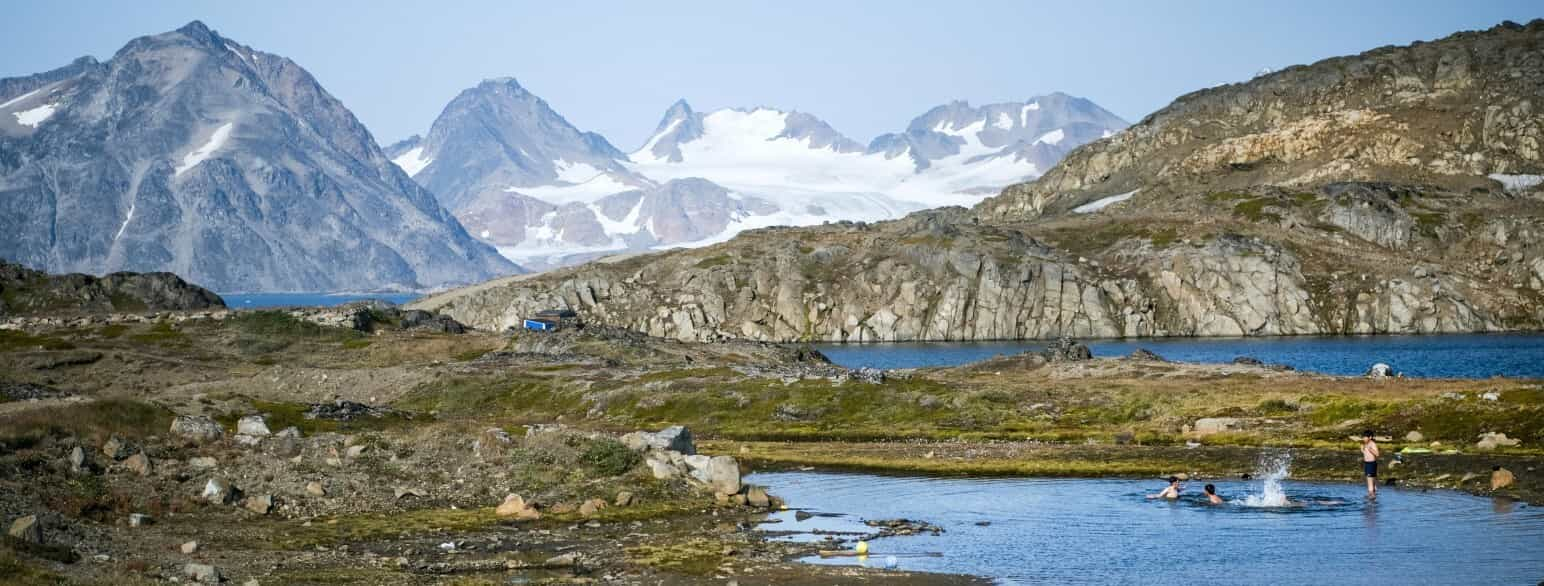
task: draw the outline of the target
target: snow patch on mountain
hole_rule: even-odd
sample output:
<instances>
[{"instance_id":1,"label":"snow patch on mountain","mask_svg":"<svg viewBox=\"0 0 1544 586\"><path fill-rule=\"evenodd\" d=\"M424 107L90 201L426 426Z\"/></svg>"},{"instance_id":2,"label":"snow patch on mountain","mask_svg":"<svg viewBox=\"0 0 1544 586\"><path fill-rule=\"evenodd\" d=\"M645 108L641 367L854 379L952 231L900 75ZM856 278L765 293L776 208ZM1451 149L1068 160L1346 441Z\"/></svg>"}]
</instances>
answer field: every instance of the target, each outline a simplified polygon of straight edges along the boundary
<instances>
[{"instance_id":1,"label":"snow patch on mountain","mask_svg":"<svg viewBox=\"0 0 1544 586\"><path fill-rule=\"evenodd\" d=\"M411 177L416 175L431 163L432 159L424 157L424 147L418 146L406 151L392 160L392 162L402 169L405 173Z\"/></svg>"},{"instance_id":2,"label":"snow patch on mountain","mask_svg":"<svg viewBox=\"0 0 1544 586\"><path fill-rule=\"evenodd\" d=\"M234 123L227 122L216 129L203 145L185 155L182 163L175 168L174 176L180 176L186 171L196 166L206 160L215 152L225 145L229 138Z\"/></svg>"},{"instance_id":3,"label":"snow patch on mountain","mask_svg":"<svg viewBox=\"0 0 1544 586\"><path fill-rule=\"evenodd\" d=\"M1128 200L1141 190L1134 190L1125 193L1109 196L1077 207L1072 210L1075 213L1091 213L1099 211L1111 205Z\"/></svg>"},{"instance_id":4,"label":"snow patch on mountain","mask_svg":"<svg viewBox=\"0 0 1544 586\"><path fill-rule=\"evenodd\" d=\"M1053 145L1058 145L1066 137L1064 129L1057 129L1046 133L1037 138L1034 142L1037 143Z\"/></svg>"},{"instance_id":5,"label":"snow patch on mountain","mask_svg":"<svg viewBox=\"0 0 1544 586\"><path fill-rule=\"evenodd\" d=\"M52 116L57 111L58 103L53 103L14 113L15 118L20 125L36 128L43 122Z\"/></svg>"}]
</instances>

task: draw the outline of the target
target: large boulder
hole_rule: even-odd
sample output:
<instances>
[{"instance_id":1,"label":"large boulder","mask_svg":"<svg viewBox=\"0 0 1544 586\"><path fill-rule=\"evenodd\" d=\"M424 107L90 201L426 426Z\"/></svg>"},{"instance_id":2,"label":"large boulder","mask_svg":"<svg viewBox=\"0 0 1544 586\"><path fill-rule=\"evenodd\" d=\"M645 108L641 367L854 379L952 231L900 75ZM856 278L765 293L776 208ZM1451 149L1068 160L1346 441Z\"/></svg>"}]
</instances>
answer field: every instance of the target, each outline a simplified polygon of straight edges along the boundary
<instances>
[{"instance_id":1,"label":"large boulder","mask_svg":"<svg viewBox=\"0 0 1544 586\"><path fill-rule=\"evenodd\" d=\"M1513 473L1506 469L1498 466L1493 469L1491 477L1491 488L1493 491L1509 487L1514 483L1515 477Z\"/></svg>"},{"instance_id":2,"label":"large boulder","mask_svg":"<svg viewBox=\"0 0 1544 586\"><path fill-rule=\"evenodd\" d=\"M1242 420L1237 418L1225 417L1215 417L1213 418L1203 418L1196 420L1193 426L1194 432L1198 434L1207 434L1223 432L1235 430L1242 428Z\"/></svg>"},{"instance_id":3,"label":"large boulder","mask_svg":"<svg viewBox=\"0 0 1544 586\"><path fill-rule=\"evenodd\" d=\"M637 431L624 435L621 441L630 448L639 451L655 450L664 451L673 451L688 455L696 454L693 437L689 429L683 426L672 426L658 432Z\"/></svg>"},{"instance_id":4,"label":"large boulder","mask_svg":"<svg viewBox=\"0 0 1544 586\"><path fill-rule=\"evenodd\" d=\"M220 440L224 435L224 431L218 423L206 416L177 416L170 428L172 434L198 443L202 443Z\"/></svg>"},{"instance_id":5,"label":"large boulder","mask_svg":"<svg viewBox=\"0 0 1544 586\"><path fill-rule=\"evenodd\" d=\"M518 494L509 494L495 510L496 515L500 517L511 517L523 520L540 519L540 513L532 504L527 502Z\"/></svg>"},{"instance_id":6,"label":"large boulder","mask_svg":"<svg viewBox=\"0 0 1544 586\"><path fill-rule=\"evenodd\" d=\"M238 421L236 434L240 435L255 436L261 437L273 434L266 423L265 417L261 415L251 415L242 418Z\"/></svg>"},{"instance_id":7,"label":"large boulder","mask_svg":"<svg viewBox=\"0 0 1544 586\"><path fill-rule=\"evenodd\" d=\"M40 519L35 515L27 515L19 518L13 521L9 529L8 534L10 537L27 542L41 544L43 541L43 534Z\"/></svg>"},{"instance_id":8,"label":"large boulder","mask_svg":"<svg viewBox=\"0 0 1544 586\"><path fill-rule=\"evenodd\" d=\"M1085 345L1075 341L1068 337L1062 337L1043 351L1043 355L1051 362L1074 362L1092 360L1091 350Z\"/></svg>"}]
</instances>

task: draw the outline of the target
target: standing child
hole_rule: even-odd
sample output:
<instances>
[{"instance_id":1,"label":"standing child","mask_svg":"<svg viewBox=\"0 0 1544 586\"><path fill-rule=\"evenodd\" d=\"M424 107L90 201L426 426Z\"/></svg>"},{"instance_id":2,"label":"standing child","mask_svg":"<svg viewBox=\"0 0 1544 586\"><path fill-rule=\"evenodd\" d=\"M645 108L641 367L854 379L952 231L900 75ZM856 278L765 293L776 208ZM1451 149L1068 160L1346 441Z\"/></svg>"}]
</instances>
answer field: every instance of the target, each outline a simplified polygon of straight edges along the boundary
<instances>
[{"instance_id":1,"label":"standing child","mask_svg":"<svg viewBox=\"0 0 1544 586\"><path fill-rule=\"evenodd\" d=\"M1376 499L1377 495L1376 481L1379 450L1371 430L1364 431L1361 449L1363 469L1366 480L1369 499Z\"/></svg>"}]
</instances>

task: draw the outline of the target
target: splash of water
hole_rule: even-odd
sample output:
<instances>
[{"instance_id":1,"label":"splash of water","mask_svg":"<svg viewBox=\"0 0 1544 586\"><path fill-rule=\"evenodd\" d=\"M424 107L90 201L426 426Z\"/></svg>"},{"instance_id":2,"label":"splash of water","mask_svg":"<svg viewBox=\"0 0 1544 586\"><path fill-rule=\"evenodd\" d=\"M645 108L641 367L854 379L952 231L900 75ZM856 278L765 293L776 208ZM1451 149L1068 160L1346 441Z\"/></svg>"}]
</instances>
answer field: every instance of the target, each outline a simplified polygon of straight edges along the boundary
<instances>
[{"instance_id":1,"label":"splash of water","mask_svg":"<svg viewBox=\"0 0 1544 586\"><path fill-rule=\"evenodd\" d=\"M1291 454L1287 452L1262 455L1261 459L1257 465L1255 476L1263 480L1263 489L1261 493L1247 495L1242 501L1242 505L1250 507L1283 507L1288 506L1289 502L1280 482L1290 475Z\"/></svg>"}]
</instances>

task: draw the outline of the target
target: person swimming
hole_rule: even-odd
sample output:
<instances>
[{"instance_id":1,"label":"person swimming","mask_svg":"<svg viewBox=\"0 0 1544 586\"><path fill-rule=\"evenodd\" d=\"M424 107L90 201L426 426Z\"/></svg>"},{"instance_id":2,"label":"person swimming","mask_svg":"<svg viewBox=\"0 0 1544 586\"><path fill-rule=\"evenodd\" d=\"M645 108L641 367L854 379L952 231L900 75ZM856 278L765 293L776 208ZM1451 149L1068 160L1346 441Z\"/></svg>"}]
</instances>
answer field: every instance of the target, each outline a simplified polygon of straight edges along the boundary
<instances>
[{"instance_id":1,"label":"person swimming","mask_svg":"<svg viewBox=\"0 0 1544 586\"><path fill-rule=\"evenodd\" d=\"M1180 498L1181 487L1179 478L1175 476L1168 477L1169 485L1157 494L1147 496L1148 499L1159 499L1159 498L1172 500Z\"/></svg>"},{"instance_id":2,"label":"person swimming","mask_svg":"<svg viewBox=\"0 0 1544 586\"><path fill-rule=\"evenodd\" d=\"M1206 484L1204 487L1204 492L1209 504L1216 505L1224 504L1224 500L1220 496L1216 494L1216 487L1212 484Z\"/></svg>"}]
</instances>

